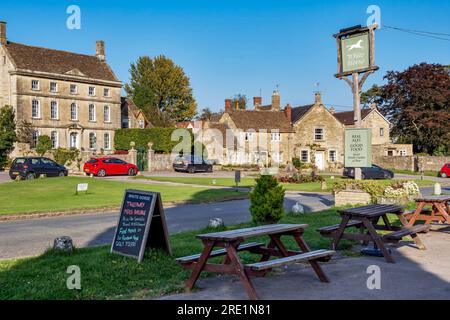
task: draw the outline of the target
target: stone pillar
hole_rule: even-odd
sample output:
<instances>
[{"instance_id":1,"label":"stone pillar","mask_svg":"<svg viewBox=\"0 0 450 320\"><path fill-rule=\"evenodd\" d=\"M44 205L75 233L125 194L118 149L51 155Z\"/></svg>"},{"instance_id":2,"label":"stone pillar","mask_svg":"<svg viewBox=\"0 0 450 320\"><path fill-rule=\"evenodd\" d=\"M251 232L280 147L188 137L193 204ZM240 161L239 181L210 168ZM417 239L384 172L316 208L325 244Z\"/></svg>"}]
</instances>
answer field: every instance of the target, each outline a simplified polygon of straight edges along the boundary
<instances>
[{"instance_id":1,"label":"stone pillar","mask_svg":"<svg viewBox=\"0 0 450 320\"><path fill-rule=\"evenodd\" d=\"M130 142L130 146L131 148L128 152L129 158L129 162L133 164L137 165L137 150L133 147L135 147L135 142L131 141L133 142Z\"/></svg>"},{"instance_id":2,"label":"stone pillar","mask_svg":"<svg viewBox=\"0 0 450 320\"><path fill-rule=\"evenodd\" d=\"M153 167L154 161L154 152L152 148L154 143L150 142L148 144L148 171L153 171L154 169L154 165Z\"/></svg>"}]
</instances>

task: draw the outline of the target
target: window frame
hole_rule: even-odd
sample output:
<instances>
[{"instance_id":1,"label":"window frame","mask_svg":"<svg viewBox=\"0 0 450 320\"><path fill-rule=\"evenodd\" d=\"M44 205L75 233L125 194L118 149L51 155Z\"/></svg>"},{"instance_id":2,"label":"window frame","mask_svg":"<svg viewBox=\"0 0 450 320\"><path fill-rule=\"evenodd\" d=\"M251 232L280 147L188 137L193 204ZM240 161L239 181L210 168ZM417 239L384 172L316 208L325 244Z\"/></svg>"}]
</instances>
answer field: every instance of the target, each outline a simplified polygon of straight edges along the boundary
<instances>
[{"instance_id":1,"label":"window frame","mask_svg":"<svg viewBox=\"0 0 450 320\"><path fill-rule=\"evenodd\" d=\"M305 149L301 149L300 152L300 161L303 163L309 163L310 161L310 154L309 150ZM303 161L303 152L306 152L306 158L307 162Z\"/></svg>"},{"instance_id":2,"label":"window frame","mask_svg":"<svg viewBox=\"0 0 450 320\"><path fill-rule=\"evenodd\" d=\"M111 134L109 132L105 132L103 137L104 139L103 144L104 150L111 150ZM106 141L108 141L108 145L106 145ZM105 138L108 137L108 139Z\"/></svg>"},{"instance_id":3,"label":"window frame","mask_svg":"<svg viewBox=\"0 0 450 320\"><path fill-rule=\"evenodd\" d=\"M53 93L57 93L58 91L58 83L53 81L51 81L49 85L49 92ZM56 89L52 90L52 84L54 84L55 88Z\"/></svg>"},{"instance_id":4,"label":"window frame","mask_svg":"<svg viewBox=\"0 0 450 320\"><path fill-rule=\"evenodd\" d=\"M36 149L38 141L38 140L40 136L41 135L39 130L33 130L32 135L32 145L29 147L32 149Z\"/></svg>"},{"instance_id":5,"label":"window frame","mask_svg":"<svg viewBox=\"0 0 450 320\"><path fill-rule=\"evenodd\" d=\"M40 100L36 99L32 99L31 107L31 115L32 119L41 119L41 113ZM37 112L37 116L34 116L34 107L36 107ZM36 101L37 105L35 106L34 102L35 103Z\"/></svg>"},{"instance_id":6,"label":"window frame","mask_svg":"<svg viewBox=\"0 0 450 320\"><path fill-rule=\"evenodd\" d=\"M104 105L103 112L103 119L105 123L110 123L111 121L111 109L109 105ZM107 114L107 116L107 117L104 116ZM106 114L106 109L107 111L107 112Z\"/></svg>"},{"instance_id":7,"label":"window frame","mask_svg":"<svg viewBox=\"0 0 450 320\"><path fill-rule=\"evenodd\" d=\"M328 158L329 162L333 163L337 163L337 151L334 149L330 149L328 152ZM334 153L334 160L332 160L331 154Z\"/></svg>"},{"instance_id":8,"label":"window frame","mask_svg":"<svg viewBox=\"0 0 450 320\"><path fill-rule=\"evenodd\" d=\"M70 84L69 89L70 94L78 94L78 86L75 84ZM72 91L72 88L74 88L74 91Z\"/></svg>"},{"instance_id":9,"label":"window frame","mask_svg":"<svg viewBox=\"0 0 450 320\"><path fill-rule=\"evenodd\" d=\"M103 88L103 97L110 97L110 88Z\"/></svg>"},{"instance_id":10,"label":"window frame","mask_svg":"<svg viewBox=\"0 0 450 320\"><path fill-rule=\"evenodd\" d=\"M39 91L40 89L40 81L36 79L32 79L31 82L31 90L35 91ZM37 86L35 89L34 84L38 85Z\"/></svg>"},{"instance_id":11,"label":"window frame","mask_svg":"<svg viewBox=\"0 0 450 320\"><path fill-rule=\"evenodd\" d=\"M89 86L88 89L88 96L95 96L95 92L96 92L95 86ZM91 89L93 89L92 95L91 93Z\"/></svg>"},{"instance_id":12,"label":"window frame","mask_svg":"<svg viewBox=\"0 0 450 320\"><path fill-rule=\"evenodd\" d=\"M271 132L271 141L277 141L277 142L281 141L281 133L279 132Z\"/></svg>"},{"instance_id":13,"label":"window frame","mask_svg":"<svg viewBox=\"0 0 450 320\"><path fill-rule=\"evenodd\" d=\"M379 133L380 135L380 137L384 137L384 130L385 128L384 127L380 127Z\"/></svg>"},{"instance_id":14,"label":"window frame","mask_svg":"<svg viewBox=\"0 0 450 320\"><path fill-rule=\"evenodd\" d=\"M96 122L96 109L95 104L92 103L88 105L88 121L91 122ZM92 113L91 112L92 109ZM92 118L91 116L92 115Z\"/></svg>"},{"instance_id":15,"label":"window frame","mask_svg":"<svg viewBox=\"0 0 450 320\"><path fill-rule=\"evenodd\" d=\"M325 139L325 129L322 127L314 127L314 132L313 130L314 137L313 135L314 141L324 141ZM317 132L315 131L320 130L321 130L321 138L319 139L317 139Z\"/></svg>"},{"instance_id":16,"label":"window frame","mask_svg":"<svg viewBox=\"0 0 450 320\"><path fill-rule=\"evenodd\" d=\"M70 109L70 120L73 121L78 121L78 106L74 101L72 104L71 102ZM73 117L73 112L72 108L75 107L75 117Z\"/></svg>"},{"instance_id":17,"label":"window frame","mask_svg":"<svg viewBox=\"0 0 450 320\"><path fill-rule=\"evenodd\" d=\"M58 131L54 130L52 130L50 134L50 136L52 143L52 149L56 149L59 148L59 135ZM55 140L53 139L54 137L53 138L53 133L55 133Z\"/></svg>"},{"instance_id":18,"label":"window frame","mask_svg":"<svg viewBox=\"0 0 450 320\"><path fill-rule=\"evenodd\" d=\"M97 148L97 140L96 133L94 132L90 132L88 138L89 136L89 149L92 150L96 150ZM94 144L92 148L91 142L92 144L91 136L95 137L94 138L94 142L93 142Z\"/></svg>"},{"instance_id":19,"label":"window frame","mask_svg":"<svg viewBox=\"0 0 450 320\"><path fill-rule=\"evenodd\" d=\"M50 103L50 119L53 120L59 120L59 106L57 101L56 100L52 100ZM54 111L53 107L55 107L55 118L53 115L53 111Z\"/></svg>"}]
</instances>

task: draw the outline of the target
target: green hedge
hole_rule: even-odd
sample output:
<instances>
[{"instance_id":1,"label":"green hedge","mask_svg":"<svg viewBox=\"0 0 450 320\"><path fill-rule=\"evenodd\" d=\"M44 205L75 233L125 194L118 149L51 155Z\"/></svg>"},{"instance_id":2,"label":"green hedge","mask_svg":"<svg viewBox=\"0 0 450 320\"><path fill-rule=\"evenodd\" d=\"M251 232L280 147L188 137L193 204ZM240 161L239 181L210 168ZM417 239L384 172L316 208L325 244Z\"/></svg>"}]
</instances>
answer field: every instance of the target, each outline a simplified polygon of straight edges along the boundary
<instances>
[{"instance_id":1,"label":"green hedge","mask_svg":"<svg viewBox=\"0 0 450 320\"><path fill-rule=\"evenodd\" d=\"M157 153L169 153L172 151L173 147L177 145L180 141L171 141L171 136L173 131L178 128L164 128L154 127L156 128L140 129L120 129L116 130L115 135L114 141L116 150L130 150L130 144L133 140L135 143L135 148L142 148L146 150L148 149L148 143L151 142L153 143L153 150Z\"/></svg>"}]
</instances>

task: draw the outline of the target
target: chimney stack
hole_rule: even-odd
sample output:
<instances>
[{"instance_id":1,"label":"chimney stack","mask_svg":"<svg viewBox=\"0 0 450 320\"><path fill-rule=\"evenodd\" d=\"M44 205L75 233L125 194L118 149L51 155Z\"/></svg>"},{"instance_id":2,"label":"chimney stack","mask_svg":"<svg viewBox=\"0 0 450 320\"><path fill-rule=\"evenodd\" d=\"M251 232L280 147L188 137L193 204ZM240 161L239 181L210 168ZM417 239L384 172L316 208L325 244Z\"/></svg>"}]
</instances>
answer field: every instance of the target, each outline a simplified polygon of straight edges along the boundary
<instances>
[{"instance_id":1,"label":"chimney stack","mask_svg":"<svg viewBox=\"0 0 450 320\"><path fill-rule=\"evenodd\" d=\"M370 108L373 110L377 110L377 104L376 103L372 103Z\"/></svg>"},{"instance_id":2,"label":"chimney stack","mask_svg":"<svg viewBox=\"0 0 450 320\"><path fill-rule=\"evenodd\" d=\"M258 107L262 105L262 97L258 96L259 97L253 97L253 102L254 108L256 111L257 107Z\"/></svg>"},{"instance_id":3,"label":"chimney stack","mask_svg":"<svg viewBox=\"0 0 450 320\"><path fill-rule=\"evenodd\" d=\"M334 114L335 112L334 106L333 108L332 106L329 110L331 114Z\"/></svg>"},{"instance_id":4,"label":"chimney stack","mask_svg":"<svg viewBox=\"0 0 450 320\"><path fill-rule=\"evenodd\" d=\"M280 111L280 96L278 91L276 89L273 93L272 98L272 111Z\"/></svg>"},{"instance_id":5,"label":"chimney stack","mask_svg":"<svg viewBox=\"0 0 450 320\"><path fill-rule=\"evenodd\" d=\"M105 61L105 46L104 42L105 41L99 40L97 41L96 42L96 55L99 60L104 61Z\"/></svg>"},{"instance_id":6,"label":"chimney stack","mask_svg":"<svg viewBox=\"0 0 450 320\"><path fill-rule=\"evenodd\" d=\"M232 107L232 100L230 99L225 99L225 112L227 112L231 111Z\"/></svg>"},{"instance_id":7,"label":"chimney stack","mask_svg":"<svg viewBox=\"0 0 450 320\"><path fill-rule=\"evenodd\" d=\"M321 94L320 92L316 92L315 95L315 103L318 104L322 104Z\"/></svg>"},{"instance_id":8,"label":"chimney stack","mask_svg":"<svg viewBox=\"0 0 450 320\"><path fill-rule=\"evenodd\" d=\"M0 45L5 45L7 44L6 29L6 22L0 21Z\"/></svg>"},{"instance_id":9,"label":"chimney stack","mask_svg":"<svg viewBox=\"0 0 450 320\"><path fill-rule=\"evenodd\" d=\"M290 104L288 103L285 107L284 111L287 118L291 123L292 115L292 108Z\"/></svg>"}]
</instances>

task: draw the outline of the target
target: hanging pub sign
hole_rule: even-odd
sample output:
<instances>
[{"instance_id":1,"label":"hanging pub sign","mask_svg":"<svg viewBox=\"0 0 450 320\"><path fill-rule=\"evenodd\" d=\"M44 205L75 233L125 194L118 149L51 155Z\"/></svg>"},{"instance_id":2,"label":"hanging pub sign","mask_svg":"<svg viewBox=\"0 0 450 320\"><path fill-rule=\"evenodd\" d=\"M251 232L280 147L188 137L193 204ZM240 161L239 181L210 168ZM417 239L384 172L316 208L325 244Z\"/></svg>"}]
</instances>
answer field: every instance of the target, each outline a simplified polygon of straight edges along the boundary
<instances>
[{"instance_id":1,"label":"hanging pub sign","mask_svg":"<svg viewBox=\"0 0 450 320\"><path fill-rule=\"evenodd\" d=\"M355 73L363 73L369 71L374 71L379 68L375 65L375 50L374 52L375 45L374 30L378 27L375 25L368 27L362 27L359 25L357 26L341 30L338 34L334 35L337 41L338 57L338 72L335 77L341 77Z\"/></svg>"},{"instance_id":2,"label":"hanging pub sign","mask_svg":"<svg viewBox=\"0 0 450 320\"><path fill-rule=\"evenodd\" d=\"M345 140L344 159L344 163L345 167L361 168L366 167L372 167L372 155L371 148L372 142L371 129L363 128L351 128L349 129L345 129Z\"/></svg>"},{"instance_id":3,"label":"hanging pub sign","mask_svg":"<svg viewBox=\"0 0 450 320\"><path fill-rule=\"evenodd\" d=\"M160 193L156 192L150 192L137 190L127 189L125 193L111 249L111 253L116 253L136 258L140 263L143 259L146 247L157 248L161 248L171 254L171 249L169 241L166 223Z\"/></svg>"}]
</instances>

